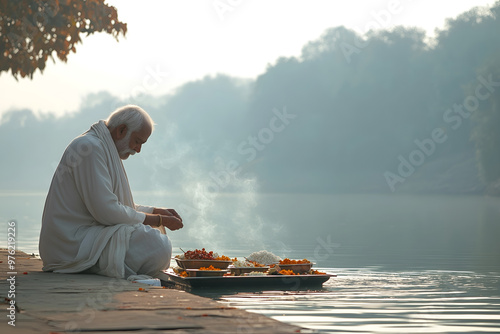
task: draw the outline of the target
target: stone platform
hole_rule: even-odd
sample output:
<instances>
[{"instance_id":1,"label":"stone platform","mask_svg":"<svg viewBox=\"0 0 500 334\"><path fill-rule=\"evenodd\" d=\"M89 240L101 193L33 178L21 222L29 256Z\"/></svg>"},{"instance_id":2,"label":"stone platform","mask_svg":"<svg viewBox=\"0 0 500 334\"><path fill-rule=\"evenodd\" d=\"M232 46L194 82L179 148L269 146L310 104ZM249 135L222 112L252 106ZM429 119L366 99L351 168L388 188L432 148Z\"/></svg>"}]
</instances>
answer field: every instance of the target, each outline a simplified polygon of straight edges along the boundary
<instances>
[{"instance_id":1,"label":"stone platform","mask_svg":"<svg viewBox=\"0 0 500 334\"><path fill-rule=\"evenodd\" d=\"M131 333L166 333L170 334L193 333L207 334L212 333L254 334L307 333L311 331L295 326L279 322L265 316L239 309L227 307L211 299L202 297L177 289L158 287L95 275L85 274L60 274L41 272L42 260L16 250L13 267L9 267L8 250L2 249L0 253L0 304L2 309L0 321L0 333Z\"/></svg>"}]
</instances>

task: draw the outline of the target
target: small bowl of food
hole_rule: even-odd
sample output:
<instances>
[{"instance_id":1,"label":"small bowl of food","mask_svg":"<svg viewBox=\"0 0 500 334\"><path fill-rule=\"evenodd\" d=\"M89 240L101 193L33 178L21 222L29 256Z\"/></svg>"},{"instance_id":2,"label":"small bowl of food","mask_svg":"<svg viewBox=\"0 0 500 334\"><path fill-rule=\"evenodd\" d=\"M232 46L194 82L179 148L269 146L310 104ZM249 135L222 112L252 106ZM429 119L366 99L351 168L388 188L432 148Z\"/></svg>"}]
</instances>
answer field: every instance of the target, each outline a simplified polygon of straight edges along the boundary
<instances>
[{"instance_id":1,"label":"small bowl of food","mask_svg":"<svg viewBox=\"0 0 500 334\"><path fill-rule=\"evenodd\" d=\"M175 259L179 267L186 269L197 269L201 267L206 267L213 266L214 268L221 269L227 269L227 268L232 262L233 261L211 260L188 259L179 259L177 258Z\"/></svg>"},{"instance_id":2,"label":"small bowl of food","mask_svg":"<svg viewBox=\"0 0 500 334\"><path fill-rule=\"evenodd\" d=\"M264 267L231 267L229 268L230 272L236 276L240 276L248 273L255 272L260 272L264 273L269 270L270 267L266 266L262 266Z\"/></svg>"},{"instance_id":3,"label":"small bowl of food","mask_svg":"<svg viewBox=\"0 0 500 334\"><path fill-rule=\"evenodd\" d=\"M205 277L222 276L227 273L227 270L222 270L211 265L208 267L201 267L198 269L186 269L187 274L188 273L189 277Z\"/></svg>"},{"instance_id":4,"label":"small bowl of food","mask_svg":"<svg viewBox=\"0 0 500 334\"><path fill-rule=\"evenodd\" d=\"M223 255L219 256L212 251L206 251L205 248L200 249L202 250L196 249L193 251L189 250L185 252L181 255L176 256L175 259L179 267L186 269L197 269L201 267L207 267L212 266L218 269L226 269L232 262L230 258Z\"/></svg>"},{"instance_id":5,"label":"small bowl of food","mask_svg":"<svg viewBox=\"0 0 500 334\"><path fill-rule=\"evenodd\" d=\"M310 261L306 259L300 260L291 260L287 258L282 260L281 260L275 265L277 266L282 270L289 270L293 271L293 273L297 274L301 274L306 273L310 271L313 265Z\"/></svg>"}]
</instances>

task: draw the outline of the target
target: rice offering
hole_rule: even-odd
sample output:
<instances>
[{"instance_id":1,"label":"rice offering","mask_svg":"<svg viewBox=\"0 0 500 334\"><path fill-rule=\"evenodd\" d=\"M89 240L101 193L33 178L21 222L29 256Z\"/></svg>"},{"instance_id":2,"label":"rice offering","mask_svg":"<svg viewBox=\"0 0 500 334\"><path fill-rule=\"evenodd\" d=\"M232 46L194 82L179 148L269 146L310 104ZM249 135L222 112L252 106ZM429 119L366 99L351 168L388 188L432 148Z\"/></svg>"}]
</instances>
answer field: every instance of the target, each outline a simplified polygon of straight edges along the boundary
<instances>
[{"instance_id":1,"label":"rice offering","mask_svg":"<svg viewBox=\"0 0 500 334\"><path fill-rule=\"evenodd\" d=\"M255 252L251 254L247 257L247 259L264 265L268 265L272 264L277 263L282 259L278 256L272 253L265 250L260 250L262 251Z\"/></svg>"},{"instance_id":2,"label":"rice offering","mask_svg":"<svg viewBox=\"0 0 500 334\"><path fill-rule=\"evenodd\" d=\"M268 275L264 272L261 272L253 271L247 274L244 275L248 276L264 276Z\"/></svg>"},{"instance_id":3,"label":"rice offering","mask_svg":"<svg viewBox=\"0 0 500 334\"><path fill-rule=\"evenodd\" d=\"M248 267L254 267L254 264L245 260L236 260L238 261L233 261L233 266L237 268Z\"/></svg>"}]
</instances>

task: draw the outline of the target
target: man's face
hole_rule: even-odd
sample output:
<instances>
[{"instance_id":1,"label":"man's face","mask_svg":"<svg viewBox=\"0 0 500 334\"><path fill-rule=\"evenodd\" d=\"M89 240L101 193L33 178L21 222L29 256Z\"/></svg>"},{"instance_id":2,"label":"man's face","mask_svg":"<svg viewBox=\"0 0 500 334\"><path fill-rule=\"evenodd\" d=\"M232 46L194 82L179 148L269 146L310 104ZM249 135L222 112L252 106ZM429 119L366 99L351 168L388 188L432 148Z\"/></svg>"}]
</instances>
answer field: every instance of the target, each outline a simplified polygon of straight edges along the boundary
<instances>
[{"instance_id":1,"label":"man's face","mask_svg":"<svg viewBox=\"0 0 500 334\"><path fill-rule=\"evenodd\" d=\"M136 153L140 153L142 146L148 139L151 134L151 129L148 125L144 125L141 130L132 132L128 131L125 137L121 139L116 141L116 146L118 150L119 155L122 160L126 160L130 155L134 155Z\"/></svg>"}]
</instances>

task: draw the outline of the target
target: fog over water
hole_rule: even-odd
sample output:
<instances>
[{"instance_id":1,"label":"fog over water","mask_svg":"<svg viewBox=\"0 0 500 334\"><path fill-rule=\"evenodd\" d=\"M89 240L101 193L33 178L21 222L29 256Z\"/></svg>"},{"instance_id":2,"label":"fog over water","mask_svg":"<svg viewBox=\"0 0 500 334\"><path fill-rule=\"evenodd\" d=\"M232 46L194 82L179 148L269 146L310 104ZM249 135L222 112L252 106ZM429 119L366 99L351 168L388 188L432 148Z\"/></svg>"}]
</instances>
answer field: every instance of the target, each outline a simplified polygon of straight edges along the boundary
<instances>
[{"instance_id":1,"label":"fog over water","mask_svg":"<svg viewBox=\"0 0 500 334\"><path fill-rule=\"evenodd\" d=\"M320 266L329 268L376 267L391 269L435 269L468 270L482 268L500 272L500 246L498 242L500 213L500 199L474 196L385 196L370 194L365 195L285 194L253 195L252 206L245 206L248 202L247 195L213 196L213 206L197 213L186 219L186 227L179 231L168 233L172 241L175 253L180 253L180 248L187 249L206 247L233 256L247 256L252 252L263 249L270 250L283 257L309 258ZM0 208L2 221L17 220L18 248L31 253L37 253L40 217L45 195L40 193L15 196L2 194ZM140 193L137 197L153 203L171 203L173 207L182 207L183 201L177 196L166 196L156 193ZM181 215L189 217L189 212L180 210Z\"/></svg>"}]
</instances>

